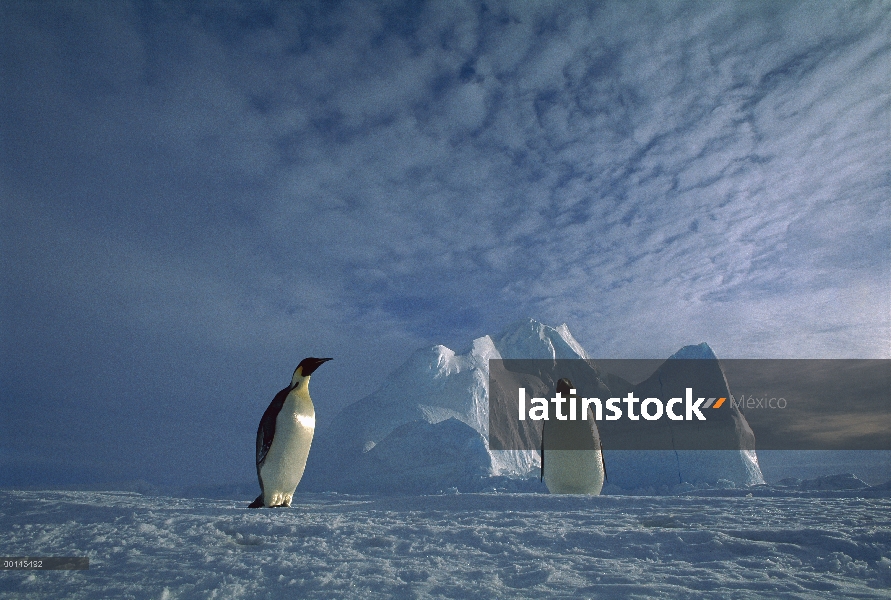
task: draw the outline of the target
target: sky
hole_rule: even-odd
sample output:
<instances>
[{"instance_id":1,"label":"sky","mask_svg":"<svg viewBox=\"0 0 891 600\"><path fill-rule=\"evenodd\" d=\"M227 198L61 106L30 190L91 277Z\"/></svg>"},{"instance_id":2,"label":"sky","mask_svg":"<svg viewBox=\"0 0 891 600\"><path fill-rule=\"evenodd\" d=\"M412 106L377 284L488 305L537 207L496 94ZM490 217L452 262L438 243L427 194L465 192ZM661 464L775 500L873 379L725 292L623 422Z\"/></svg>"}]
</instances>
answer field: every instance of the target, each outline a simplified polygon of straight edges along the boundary
<instances>
[{"instance_id":1,"label":"sky","mask_svg":"<svg viewBox=\"0 0 891 600\"><path fill-rule=\"evenodd\" d=\"M255 424L304 356L334 357L313 375L313 396L320 425L331 422L341 409L374 391L415 349L441 343L461 352L474 339L529 316L554 326L565 323L591 357L659 358L705 340L721 358L891 358L891 6L886 2L167 2L0 2L0 352L0 486L140 479L167 484L230 482L253 477Z\"/></svg>"}]
</instances>

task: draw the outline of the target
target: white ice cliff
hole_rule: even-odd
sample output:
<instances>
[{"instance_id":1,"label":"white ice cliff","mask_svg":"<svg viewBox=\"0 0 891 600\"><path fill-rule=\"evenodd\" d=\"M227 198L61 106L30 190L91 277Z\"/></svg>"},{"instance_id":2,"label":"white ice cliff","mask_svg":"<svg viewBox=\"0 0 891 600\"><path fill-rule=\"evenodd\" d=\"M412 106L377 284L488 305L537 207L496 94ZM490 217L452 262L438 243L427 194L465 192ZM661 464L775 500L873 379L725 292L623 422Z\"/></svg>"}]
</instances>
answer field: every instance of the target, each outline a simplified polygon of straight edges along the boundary
<instances>
[{"instance_id":1,"label":"white ice cliff","mask_svg":"<svg viewBox=\"0 0 891 600\"><path fill-rule=\"evenodd\" d=\"M343 410L328 428L318 431L302 485L305 490L354 492L427 493L454 488L465 492L514 483L538 484L539 456L537 450L490 450L487 443L489 420L488 392L490 359L588 359L587 353L574 338L565 324L554 328L528 318L509 327L494 339L488 335L475 339L463 354L440 345L416 351L402 366L392 373L383 387ZM736 450L610 450L604 435L610 489L670 488L679 484L713 483L723 479L740 486L763 482L750 431L737 410L737 419L727 431ZM706 358L720 373L720 366L707 345L687 346L671 358ZM580 362L578 369L596 368Z\"/></svg>"}]
</instances>

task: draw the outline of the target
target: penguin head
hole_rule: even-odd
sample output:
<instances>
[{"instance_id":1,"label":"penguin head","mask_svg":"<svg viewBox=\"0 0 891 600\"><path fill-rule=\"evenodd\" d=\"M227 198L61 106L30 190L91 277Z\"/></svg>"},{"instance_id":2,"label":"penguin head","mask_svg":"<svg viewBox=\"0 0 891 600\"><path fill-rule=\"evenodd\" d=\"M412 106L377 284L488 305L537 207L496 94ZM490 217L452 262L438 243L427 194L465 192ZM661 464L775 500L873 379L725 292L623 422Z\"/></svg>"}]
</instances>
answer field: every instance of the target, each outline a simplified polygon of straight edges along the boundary
<instances>
[{"instance_id":1,"label":"penguin head","mask_svg":"<svg viewBox=\"0 0 891 600\"><path fill-rule=\"evenodd\" d=\"M556 391L564 395L569 396L570 394L570 390L574 388L573 384L569 379L565 378L561 378L557 383L556 387Z\"/></svg>"},{"instance_id":2,"label":"penguin head","mask_svg":"<svg viewBox=\"0 0 891 600\"><path fill-rule=\"evenodd\" d=\"M298 386L303 380L308 379L313 372L324 362L332 360L331 358L321 358L309 357L302 360L296 368L292 378L291 388L293 388Z\"/></svg>"}]
</instances>

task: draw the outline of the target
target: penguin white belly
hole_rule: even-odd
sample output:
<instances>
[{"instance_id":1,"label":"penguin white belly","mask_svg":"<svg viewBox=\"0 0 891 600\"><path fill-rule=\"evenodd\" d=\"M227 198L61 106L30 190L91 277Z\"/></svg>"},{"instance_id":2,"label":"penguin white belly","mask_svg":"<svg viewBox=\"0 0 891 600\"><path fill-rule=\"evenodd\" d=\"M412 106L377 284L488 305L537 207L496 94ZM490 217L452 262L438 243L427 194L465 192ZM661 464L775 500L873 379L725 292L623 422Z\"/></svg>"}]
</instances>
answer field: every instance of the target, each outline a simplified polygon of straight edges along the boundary
<instances>
[{"instance_id":1,"label":"penguin white belly","mask_svg":"<svg viewBox=\"0 0 891 600\"><path fill-rule=\"evenodd\" d=\"M599 495L602 488L604 479L603 465L600 450L545 450L544 481L550 493L561 494L576 494Z\"/></svg>"},{"instance_id":2,"label":"penguin white belly","mask_svg":"<svg viewBox=\"0 0 891 600\"><path fill-rule=\"evenodd\" d=\"M277 418L274 438L260 471L263 484L265 506L290 505L294 492L303 475L314 432L315 423L314 410L310 402L299 402L290 394Z\"/></svg>"}]
</instances>

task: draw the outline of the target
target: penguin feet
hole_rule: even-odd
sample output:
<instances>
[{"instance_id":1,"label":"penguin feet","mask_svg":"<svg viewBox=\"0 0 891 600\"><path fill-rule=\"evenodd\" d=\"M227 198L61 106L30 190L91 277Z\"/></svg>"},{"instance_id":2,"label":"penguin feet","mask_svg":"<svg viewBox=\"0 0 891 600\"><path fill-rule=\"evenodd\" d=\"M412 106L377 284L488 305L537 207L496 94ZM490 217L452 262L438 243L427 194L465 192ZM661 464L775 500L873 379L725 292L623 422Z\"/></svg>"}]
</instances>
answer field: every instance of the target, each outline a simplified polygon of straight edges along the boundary
<instances>
[{"instance_id":1,"label":"penguin feet","mask_svg":"<svg viewBox=\"0 0 891 600\"><path fill-rule=\"evenodd\" d=\"M256 498L248 507L252 509L264 508L265 507L263 495L262 494ZM290 508L290 502L278 504L271 505L267 508Z\"/></svg>"}]
</instances>

